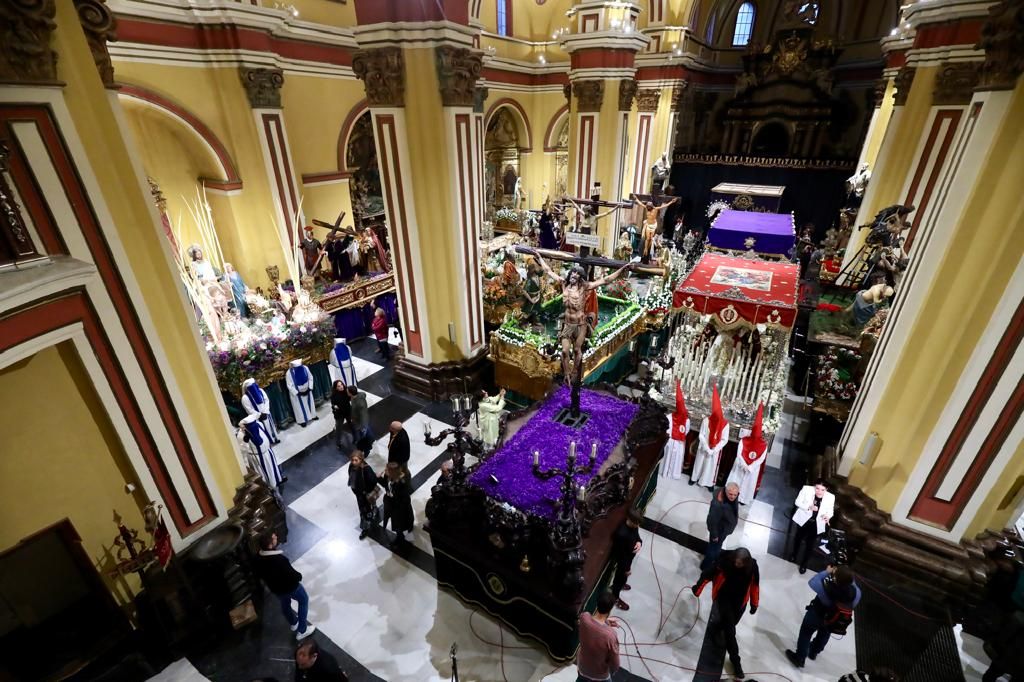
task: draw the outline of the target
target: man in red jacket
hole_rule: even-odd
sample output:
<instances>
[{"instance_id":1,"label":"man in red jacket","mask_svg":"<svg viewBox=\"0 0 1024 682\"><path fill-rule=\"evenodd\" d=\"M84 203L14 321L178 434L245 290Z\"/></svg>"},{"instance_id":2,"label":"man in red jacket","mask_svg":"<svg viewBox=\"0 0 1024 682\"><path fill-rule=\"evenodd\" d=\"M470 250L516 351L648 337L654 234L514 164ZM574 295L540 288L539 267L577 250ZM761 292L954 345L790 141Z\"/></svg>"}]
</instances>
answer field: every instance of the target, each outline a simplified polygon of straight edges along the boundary
<instances>
[{"instance_id":1,"label":"man in red jacket","mask_svg":"<svg viewBox=\"0 0 1024 682\"><path fill-rule=\"evenodd\" d=\"M733 670L733 674L736 679L744 679L736 638L735 629L749 602L751 615L755 613L759 604L759 571L757 563L746 548L738 548L734 550L722 552L716 562L703 571L697 583L690 588L698 598L707 583L712 582L712 598L715 605L708 625L722 634Z\"/></svg>"}]
</instances>

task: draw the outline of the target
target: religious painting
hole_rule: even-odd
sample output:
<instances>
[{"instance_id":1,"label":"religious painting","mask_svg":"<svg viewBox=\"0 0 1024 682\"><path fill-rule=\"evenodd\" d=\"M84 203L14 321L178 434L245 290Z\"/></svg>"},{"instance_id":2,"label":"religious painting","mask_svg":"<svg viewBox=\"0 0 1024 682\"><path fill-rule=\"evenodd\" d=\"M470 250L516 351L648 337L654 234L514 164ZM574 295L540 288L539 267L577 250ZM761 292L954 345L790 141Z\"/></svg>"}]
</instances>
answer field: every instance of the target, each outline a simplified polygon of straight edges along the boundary
<instances>
[{"instance_id":1,"label":"religious painting","mask_svg":"<svg viewBox=\"0 0 1024 682\"><path fill-rule=\"evenodd\" d=\"M519 154L519 134L511 115L506 108L500 108L489 121L485 137L485 192L488 216L492 215L498 208L515 206L517 182L519 178L520 161Z\"/></svg>"},{"instance_id":2,"label":"religious painting","mask_svg":"<svg viewBox=\"0 0 1024 682\"><path fill-rule=\"evenodd\" d=\"M568 115L566 116L558 135L556 148L554 156L555 169L554 174L554 191L549 194L553 197L561 197L568 194L568 145L569 123Z\"/></svg>"},{"instance_id":3,"label":"religious painting","mask_svg":"<svg viewBox=\"0 0 1024 682\"><path fill-rule=\"evenodd\" d=\"M767 271L727 266L718 266L709 283L724 286L732 286L766 292L771 290L772 273Z\"/></svg>"},{"instance_id":4,"label":"religious painting","mask_svg":"<svg viewBox=\"0 0 1024 682\"><path fill-rule=\"evenodd\" d=\"M366 112L356 120L349 138L346 149L346 164L353 172L349 185L354 216L356 222L361 224L365 219L382 214L384 210L384 203L370 113Z\"/></svg>"}]
</instances>

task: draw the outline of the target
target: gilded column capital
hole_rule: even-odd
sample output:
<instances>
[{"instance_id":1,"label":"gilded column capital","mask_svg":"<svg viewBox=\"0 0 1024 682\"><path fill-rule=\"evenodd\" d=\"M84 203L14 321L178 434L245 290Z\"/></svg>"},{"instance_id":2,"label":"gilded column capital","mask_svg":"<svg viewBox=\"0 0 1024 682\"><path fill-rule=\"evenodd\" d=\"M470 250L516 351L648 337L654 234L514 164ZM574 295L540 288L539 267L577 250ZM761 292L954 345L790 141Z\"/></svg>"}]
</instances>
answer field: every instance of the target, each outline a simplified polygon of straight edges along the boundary
<instances>
[{"instance_id":1,"label":"gilded column capital","mask_svg":"<svg viewBox=\"0 0 1024 682\"><path fill-rule=\"evenodd\" d=\"M884 101L884 97L888 82L886 78L882 78L875 81L873 88L873 104L874 108L880 108Z\"/></svg>"},{"instance_id":2,"label":"gilded column capital","mask_svg":"<svg viewBox=\"0 0 1024 682\"><path fill-rule=\"evenodd\" d=\"M240 67L239 71L242 83L249 101L252 108L281 108L281 88L284 82L284 77L282 69L260 68Z\"/></svg>"},{"instance_id":3,"label":"gilded column capital","mask_svg":"<svg viewBox=\"0 0 1024 682\"><path fill-rule=\"evenodd\" d=\"M107 46L108 42L117 42L116 34L117 20L105 4L105 0L74 0L79 20L85 34L90 51L102 81L107 88L115 87L113 67Z\"/></svg>"},{"instance_id":4,"label":"gilded column capital","mask_svg":"<svg viewBox=\"0 0 1024 682\"><path fill-rule=\"evenodd\" d=\"M658 89L644 89L637 92L636 98L638 111L645 112L656 112L660 101L661 91Z\"/></svg>"},{"instance_id":5,"label":"gilded column capital","mask_svg":"<svg viewBox=\"0 0 1024 682\"><path fill-rule=\"evenodd\" d=\"M1003 0L989 7L989 15L981 31L981 37L975 48L985 50L985 58L981 72L979 90L1006 90L1015 88L1017 79L1024 70L1024 0Z\"/></svg>"},{"instance_id":6,"label":"gilded column capital","mask_svg":"<svg viewBox=\"0 0 1024 682\"><path fill-rule=\"evenodd\" d=\"M638 87L636 80L632 79L621 79L619 83L618 100L618 111L630 111L632 107L633 101L637 93Z\"/></svg>"},{"instance_id":7,"label":"gilded column capital","mask_svg":"<svg viewBox=\"0 0 1024 682\"><path fill-rule=\"evenodd\" d=\"M567 83L563 85L563 94L569 105L571 106L572 92L572 87L571 83Z\"/></svg>"},{"instance_id":8,"label":"gilded column capital","mask_svg":"<svg viewBox=\"0 0 1024 682\"><path fill-rule=\"evenodd\" d=\"M373 106L404 107L404 57L400 47L383 47L357 51L354 55L352 67L357 78L363 81L369 104Z\"/></svg>"},{"instance_id":9,"label":"gilded column capital","mask_svg":"<svg viewBox=\"0 0 1024 682\"><path fill-rule=\"evenodd\" d=\"M445 45L435 48L435 61L443 106L473 106L475 102L475 85L480 76L482 65L482 55L469 49Z\"/></svg>"},{"instance_id":10,"label":"gilded column capital","mask_svg":"<svg viewBox=\"0 0 1024 682\"><path fill-rule=\"evenodd\" d=\"M894 102L896 106L903 106L905 105L911 89L916 71L914 67L903 66L894 78L895 91L894 96Z\"/></svg>"},{"instance_id":11,"label":"gilded column capital","mask_svg":"<svg viewBox=\"0 0 1024 682\"><path fill-rule=\"evenodd\" d=\"M0 42L0 82L15 83L57 83L57 54L51 47L51 36L56 25L55 18L56 6L54 0L8 0L0 3L0 24L3 28L4 37Z\"/></svg>"},{"instance_id":12,"label":"gilded column capital","mask_svg":"<svg viewBox=\"0 0 1024 682\"><path fill-rule=\"evenodd\" d=\"M588 80L586 81L578 81L572 85L572 91L575 95L577 99L577 112L599 112L604 99L604 82L599 80Z\"/></svg>"},{"instance_id":13,"label":"gilded column capital","mask_svg":"<svg viewBox=\"0 0 1024 682\"><path fill-rule=\"evenodd\" d=\"M939 69L936 76L933 93L933 105L964 105L970 102L975 88L979 81L982 64L978 62L945 62Z\"/></svg>"}]
</instances>

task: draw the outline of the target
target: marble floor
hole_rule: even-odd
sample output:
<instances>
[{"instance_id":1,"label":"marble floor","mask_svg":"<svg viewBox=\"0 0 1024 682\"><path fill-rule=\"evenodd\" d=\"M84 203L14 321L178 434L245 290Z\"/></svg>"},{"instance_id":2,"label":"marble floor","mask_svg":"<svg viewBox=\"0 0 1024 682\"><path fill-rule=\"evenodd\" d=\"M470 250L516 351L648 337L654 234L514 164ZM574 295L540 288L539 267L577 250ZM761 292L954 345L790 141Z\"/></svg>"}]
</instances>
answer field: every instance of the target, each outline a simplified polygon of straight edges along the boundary
<instances>
[{"instance_id":1,"label":"marble floor","mask_svg":"<svg viewBox=\"0 0 1024 682\"><path fill-rule=\"evenodd\" d=\"M428 422L435 433L449 425L446 405L430 404L390 390L391 369L375 361L370 344L356 344L360 387L372 395L371 420L375 433L384 434L391 419L403 420L412 442L413 503L418 525L408 546L391 551L389 532L381 532L359 541L356 503L347 485L348 461L329 435L334 420L321 418L316 431L295 435L309 441L286 456L282 468L289 479L281 494L288 507L290 538L283 548L299 572L311 598L310 619L317 627L316 640L339 659L351 680L452 680L450 649L456 643L461 681L575 681L575 665L555 666L532 640L515 635L504 625L436 586L431 544L421 526L430 489L439 474L444 446L426 446L422 426ZM634 563L630 591L622 593L632 609L614 614L624 622L620 637L624 669L615 680L732 680L724 651L705 632L711 606L710 589L698 601L687 588L695 582L707 535L704 523L711 493L682 479L660 478L642 526L643 549ZM798 671L786 661L783 650L793 647L804 608L813 596L806 583L813 573L798 575L795 565L785 560L789 514L800 483L809 455L800 445L809 421L802 399L787 399L784 422L772 445L764 484L756 500L741 509L742 522L725 547L748 546L760 564L761 606L756 615L745 615L736 630L747 680L804 682L835 679L856 668L856 625L846 637L832 640L820 658ZM277 609L267 608L260 630L234 644L174 664L155 678L162 682L189 681L241 682L270 676L290 680L289 634ZM958 637L970 681L979 678L987 663L979 643L965 635ZM386 436L379 438L367 460L379 472L386 460ZM811 568L824 566L824 557L817 557Z\"/></svg>"}]
</instances>

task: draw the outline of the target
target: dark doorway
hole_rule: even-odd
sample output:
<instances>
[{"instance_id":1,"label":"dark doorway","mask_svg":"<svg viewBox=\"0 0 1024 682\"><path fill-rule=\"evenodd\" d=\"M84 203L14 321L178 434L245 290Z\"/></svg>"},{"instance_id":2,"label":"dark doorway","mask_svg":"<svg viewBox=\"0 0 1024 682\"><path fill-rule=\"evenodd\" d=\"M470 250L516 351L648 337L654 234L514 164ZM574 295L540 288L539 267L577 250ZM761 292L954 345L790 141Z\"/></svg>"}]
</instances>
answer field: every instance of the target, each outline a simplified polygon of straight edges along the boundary
<instances>
[{"instance_id":1,"label":"dark doorway","mask_svg":"<svg viewBox=\"0 0 1024 682\"><path fill-rule=\"evenodd\" d=\"M772 122L764 125L758 130L751 144L750 154L754 156L777 157L785 157L789 155L789 148L790 138L788 129L783 123Z\"/></svg>"}]
</instances>

